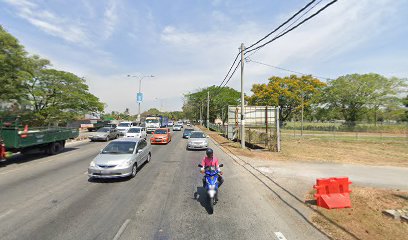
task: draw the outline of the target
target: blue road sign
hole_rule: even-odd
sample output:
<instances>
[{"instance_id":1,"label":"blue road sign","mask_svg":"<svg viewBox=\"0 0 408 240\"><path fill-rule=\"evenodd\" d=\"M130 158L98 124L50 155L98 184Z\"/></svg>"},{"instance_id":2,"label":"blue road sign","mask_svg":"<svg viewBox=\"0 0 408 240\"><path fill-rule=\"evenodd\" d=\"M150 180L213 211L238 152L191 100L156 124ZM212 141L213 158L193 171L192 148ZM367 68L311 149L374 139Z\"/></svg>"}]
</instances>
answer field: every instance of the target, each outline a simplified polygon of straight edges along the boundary
<instances>
[{"instance_id":1,"label":"blue road sign","mask_svg":"<svg viewBox=\"0 0 408 240\"><path fill-rule=\"evenodd\" d=\"M143 102L143 93L137 93L137 102L139 103Z\"/></svg>"}]
</instances>

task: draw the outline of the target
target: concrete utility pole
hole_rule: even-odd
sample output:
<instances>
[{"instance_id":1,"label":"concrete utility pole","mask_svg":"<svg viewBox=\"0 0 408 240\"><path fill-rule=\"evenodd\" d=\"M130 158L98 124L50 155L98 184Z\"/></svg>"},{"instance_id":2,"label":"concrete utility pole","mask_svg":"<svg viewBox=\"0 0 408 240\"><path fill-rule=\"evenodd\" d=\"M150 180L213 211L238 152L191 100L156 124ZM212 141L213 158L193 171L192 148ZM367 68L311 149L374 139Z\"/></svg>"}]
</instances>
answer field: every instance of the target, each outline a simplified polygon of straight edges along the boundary
<instances>
[{"instance_id":1,"label":"concrete utility pole","mask_svg":"<svg viewBox=\"0 0 408 240\"><path fill-rule=\"evenodd\" d=\"M209 90L207 93L207 118L206 125L207 123L206 127L209 128L209 103L210 99Z\"/></svg>"},{"instance_id":2,"label":"concrete utility pole","mask_svg":"<svg viewBox=\"0 0 408 240\"><path fill-rule=\"evenodd\" d=\"M304 113L304 95L302 91L302 98L301 105L302 103L301 110L301 137L303 137L303 129Z\"/></svg>"},{"instance_id":3,"label":"concrete utility pole","mask_svg":"<svg viewBox=\"0 0 408 240\"><path fill-rule=\"evenodd\" d=\"M241 49L240 47L241 53L241 148L245 149L245 118L244 120L245 115L245 111L244 104L245 106L244 93L244 76L243 78L244 70L244 53L245 47L243 43L241 43Z\"/></svg>"},{"instance_id":4,"label":"concrete utility pole","mask_svg":"<svg viewBox=\"0 0 408 240\"><path fill-rule=\"evenodd\" d=\"M203 107L203 103L201 100L200 111L200 125L203 125L202 118Z\"/></svg>"},{"instance_id":5,"label":"concrete utility pole","mask_svg":"<svg viewBox=\"0 0 408 240\"><path fill-rule=\"evenodd\" d=\"M127 75L127 77L135 77L139 78L139 92L137 93L141 93L141 85L142 79L147 78L145 77L149 77L152 78L156 76L151 75L147 75L137 76ZM141 118L141 102L138 102L138 115L137 120L140 124Z\"/></svg>"}]
</instances>

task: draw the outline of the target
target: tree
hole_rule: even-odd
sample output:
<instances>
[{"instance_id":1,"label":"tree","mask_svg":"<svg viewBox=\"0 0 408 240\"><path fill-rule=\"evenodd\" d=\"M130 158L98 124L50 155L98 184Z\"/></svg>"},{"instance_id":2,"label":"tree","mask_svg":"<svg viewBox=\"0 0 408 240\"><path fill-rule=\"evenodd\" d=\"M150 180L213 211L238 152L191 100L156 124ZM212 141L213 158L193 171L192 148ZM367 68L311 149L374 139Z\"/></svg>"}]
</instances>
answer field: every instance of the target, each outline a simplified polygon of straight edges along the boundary
<instances>
[{"instance_id":1,"label":"tree","mask_svg":"<svg viewBox=\"0 0 408 240\"><path fill-rule=\"evenodd\" d=\"M147 117L149 115L159 115L162 113L157 109L155 108L151 108L141 114L141 117Z\"/></svg>"},{"instance_id":2,"label":"tree","mask_svg":"<svg viewBox=\"0 0 408 240\"><path fill-rule=\"evenodd\" d=\"M266 84L254 84L251 90L254 94L252 96L246 97L249 105L257 105L280 106L280 111L279 115L281 122L291 118L293 114L300 111L302 107L302 102L305 109L316 103L321 93L323 88L326 84L315 78L309 75L301 76L291 75L284 78L273 76L268 79L270 81Z\"/></svg>"},{"instance_id":3,"label":"tree","mask_svg":"<svg viewBox=\"0 0 408 240\"><path fill-rule=\"evenodd\" d=\"M389 105L398 101L397 95L400 89L404 84L402 80L394 77L390 78L387 78L381 75L373 73L367 74L351 74L340 77L334 80L329 81L327 88L325 90L325 100L327 103L327 107L335 109L341 112L348 125L352 126L356 125L356 121L361 120L363 115L371 111L373 112L375 121L376 122L378 110L382 107L389 106Z\"/></svg>"},{"instance_id":4,"label":"tree","mask_svg":"<svg viewBox=\"0 0 408 240\"><path fill-rule=\"evenodd\" d=\"M18 40L10 34L4 30L4 29L0 24L0 100L9 102L13 100L17 101L20 99L23 80L20 75L24 70L24 66L27 54L23 46L19 44Z\"/></svg>"},{"instance_id":5,"label":"tree","mask_svg":"<svg viewBox=\"0 0 408 240\"><path fill-rule=\"evenodd\" d=\"M52 69L46 69L42 67L31 72L33 75L25 85L27 94L24 96L25 102L31 106L33 120L40 123L50 124L48 123L64 122L75 119L80 115L90 112L103 112L104 104L100 102L98 98L90 93L89 92L84 80L71 73ZM35 63L43 62L43 59L36 59ZM43 66L41 63L37 66Z\"/></svg>"},{"instance_id":6,"label":"tree","mask_svg":"<svg viewBox=\"0 0 408 240\"><path fill-rule=\"evenodd\" d=\"M210 121L214 121L216 117L217 118L223 117L224 122L227 118L227 105L238 105L240 101L240 93L234 89L228 87L224 87L220 88L216 86L211 86L206 88L197 90L196 92L187 94L185 95L185 99L183 107L183 111L186 116L186 118L198 120L200 117L200 109L202 109L202 115L203 119L206 119L207 105L207 97L208 91L210 96Z\"/></svg>"}]
</instances>

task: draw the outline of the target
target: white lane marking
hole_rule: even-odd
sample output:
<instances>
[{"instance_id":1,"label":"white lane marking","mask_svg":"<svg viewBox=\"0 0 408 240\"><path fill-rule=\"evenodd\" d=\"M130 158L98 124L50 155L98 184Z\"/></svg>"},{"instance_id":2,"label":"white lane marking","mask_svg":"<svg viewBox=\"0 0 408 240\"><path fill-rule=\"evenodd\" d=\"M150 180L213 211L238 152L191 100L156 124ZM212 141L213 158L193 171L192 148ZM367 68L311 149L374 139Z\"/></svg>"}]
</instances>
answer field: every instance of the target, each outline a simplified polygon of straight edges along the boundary
<instances>
[{"instance_id":1,"label":"white lane marking","mask_svg":"<svg viewBox=\"0 0 408 240\"><path fill-rule=\"evenodd\" d=\"M0 219L4 218L5 217L14 211L13 209L10 209L4 213L0 214Z\"/></svg>"},{"instance_id":2,"label":"white lane marking","mask_svg":"<svg viewBox=\"0 0 408 240\"><path fill-rule=\"evenodd\" d=\"M123 233L130 221L130 219L126 219L124 223L122 225L119 230L114 237L113 240L118 240L120 237L122 233Z\"/></svg>"},{"instance_id":3,"label":"white lane marking","mask_svg":"<svg viewBox=\"0 0 408 240\"><path fill-rule=\"evenodd\" d=\"M274 233L276 236L278 240L286 240L285 236L280 232L274 232Z\"/></svg>"}]
</instances>

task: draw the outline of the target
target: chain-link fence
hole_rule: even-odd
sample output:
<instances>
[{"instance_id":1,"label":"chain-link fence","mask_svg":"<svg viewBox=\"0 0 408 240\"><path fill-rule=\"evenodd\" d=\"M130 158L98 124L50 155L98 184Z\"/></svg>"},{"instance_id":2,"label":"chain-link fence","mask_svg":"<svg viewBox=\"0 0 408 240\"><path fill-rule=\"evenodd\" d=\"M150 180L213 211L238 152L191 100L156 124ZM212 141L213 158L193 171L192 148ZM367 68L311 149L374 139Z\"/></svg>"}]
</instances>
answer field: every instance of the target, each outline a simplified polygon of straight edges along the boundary
<instances>
[{"instance_id":1,"label":"chain-link fence","mask_svg":"<svg viewBox=\"0 0 408 240\"><path fill-rule=\"evenodd\" d=\"M281 135L283 139L294 139L301 138L334 141L357 141L380 142L399 142L408 143L408 123L384 122L373 123L361 122L346 123L341 121L323 122L310 122L291 121L287 122L284 122L281 128Z\"/></svg>"}]
</instances>

